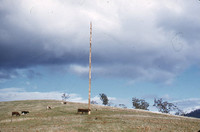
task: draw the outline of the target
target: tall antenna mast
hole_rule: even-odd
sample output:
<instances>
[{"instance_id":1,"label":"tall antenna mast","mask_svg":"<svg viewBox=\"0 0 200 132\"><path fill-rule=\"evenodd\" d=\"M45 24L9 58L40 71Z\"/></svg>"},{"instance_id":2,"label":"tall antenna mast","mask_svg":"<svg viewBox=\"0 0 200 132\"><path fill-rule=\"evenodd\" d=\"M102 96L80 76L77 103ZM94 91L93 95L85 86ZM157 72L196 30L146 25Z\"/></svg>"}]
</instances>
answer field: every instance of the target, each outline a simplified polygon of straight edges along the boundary
<instances>
[{"instance_id":1,"label":"tall antenna mast","mask_svg":"<svg viewBox=\"0 0 200 132\"><path fill-rule=\"evenodd\" d=\"M91 100L90 102L91 90L91 49L92 43L91 45L92 37L92 22L90 22L90 47L89 60L89 89L88 102L88 111L89 109L88 113L90 116L91 112L90 114L91 110L90 112L91 108L90 104Z\"/></svg>"}]
</instances>

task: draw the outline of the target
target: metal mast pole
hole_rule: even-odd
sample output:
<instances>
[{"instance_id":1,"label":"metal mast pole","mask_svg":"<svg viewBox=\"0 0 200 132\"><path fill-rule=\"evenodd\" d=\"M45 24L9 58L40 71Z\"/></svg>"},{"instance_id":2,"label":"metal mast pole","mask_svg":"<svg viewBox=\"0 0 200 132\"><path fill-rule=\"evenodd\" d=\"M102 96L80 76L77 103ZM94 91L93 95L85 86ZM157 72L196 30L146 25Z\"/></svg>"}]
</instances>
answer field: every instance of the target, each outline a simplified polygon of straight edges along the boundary
<instances>
[{"instance_id":1,"label":"metal mast pole","mask_svg":"<svg viewBox=\"0 0 200 132\"><path fill-rule=\"evenodd\" d=\"M91 45L92 37L92 22L90 22L90 47L89 60L89 89L88 102L88 110L89 108L88 114L90 114L91 107L90 104L91 100L90 102L91 90L91 49L92 43Z\"/></svg>"}]
</instances>

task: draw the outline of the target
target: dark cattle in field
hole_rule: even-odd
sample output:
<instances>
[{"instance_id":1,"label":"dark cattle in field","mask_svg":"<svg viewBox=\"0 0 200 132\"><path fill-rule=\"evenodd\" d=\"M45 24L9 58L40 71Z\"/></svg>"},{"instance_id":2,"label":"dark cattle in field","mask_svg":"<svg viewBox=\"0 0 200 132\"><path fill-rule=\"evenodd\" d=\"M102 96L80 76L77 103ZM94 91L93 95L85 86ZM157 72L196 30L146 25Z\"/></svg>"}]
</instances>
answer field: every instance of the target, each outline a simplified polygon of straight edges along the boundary
<instances>
[{"instance_id":1,"label":"dark cattle in field","mask_svg":"<svg viewBox=\"0 0 200 132\"><path fill-rule=\"evenodd\" d=\"M80 111L83 115L83 113L87 113L91 111L90 109L78 109L77 113L80 113Z\"/></svg>"},{"instance_id":2,"label":"dark cattle in field","mask_svg":"<svg viewBox=\"0 0 200 132\"><path fill-rule=\"evenodd\" d=\"M25 114L24 115L29 113L29 111L21 111L21 114Z\"/></svg>"},{"instance_id":3,"label":"dark cattle in field","mask_svg":"<svg viewBox=\"0 0 200 132\"><path fill-rule=\"evenodd\" d=\"M15 116L20 116L19 112L12 112L12 116L17 115Z\"/></svg>"}]
</instances>

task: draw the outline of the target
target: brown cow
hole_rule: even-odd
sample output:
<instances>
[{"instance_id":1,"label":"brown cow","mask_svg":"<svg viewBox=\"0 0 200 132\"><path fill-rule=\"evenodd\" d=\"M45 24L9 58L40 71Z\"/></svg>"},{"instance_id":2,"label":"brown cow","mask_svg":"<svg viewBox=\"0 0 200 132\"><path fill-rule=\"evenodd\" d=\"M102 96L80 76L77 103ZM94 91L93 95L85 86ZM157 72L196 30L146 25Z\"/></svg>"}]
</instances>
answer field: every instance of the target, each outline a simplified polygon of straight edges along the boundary
<instances>
[{"instance_id":1,"label":"brown cow","mask_svg":"<svg viewBox=\"0 0 200 132\"><path fill-rule=\"evenodd\" d=\"M84 113L88 113L92 110L90 109L79 109L78 108L77 113L82 112L82 115Z\"/></svg>"},{"instance_id":2,"label":"brown cow","mask_svg":"<svg viewBox=\"0 0 200 132\"><path fill-rule=\"evenodd\" d=\"M20 116L19 112L12 112L12 116L17 115L15 116Z\"/></svg>"}]
</instances>

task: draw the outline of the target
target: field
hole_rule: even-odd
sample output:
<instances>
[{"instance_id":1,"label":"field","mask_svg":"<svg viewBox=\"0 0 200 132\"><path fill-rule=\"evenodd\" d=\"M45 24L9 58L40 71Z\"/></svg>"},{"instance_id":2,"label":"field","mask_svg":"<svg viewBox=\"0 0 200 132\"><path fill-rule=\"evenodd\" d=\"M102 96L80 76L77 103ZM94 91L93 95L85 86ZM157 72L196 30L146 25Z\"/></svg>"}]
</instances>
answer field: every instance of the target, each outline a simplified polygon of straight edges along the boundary
<instances>
[{"instance_id":1,"label":"field","mask_svg":"<svg viewBox=\"0 0 200 132\"><path fill-rule=\"evenodd\" d=\"M62 132L66 131L73 132L85 131L87 132L92 131L96 132L101 131L113 132L117 131L132 132L155 132L159 131L168 132L197 132L200 128L200 119L191 118L162 114L154 113L146 111L140 110L125 109L103 106L96 105L92 105L92 110L91 115L83 114L77 114L77 108L87 108L87 104L77 103L73 103L69 102L66 104L61 104L61 101L49 100L31 100L29 101L20 101L4 102L0 102L0 132L38 132L53 131L58 132ZM17 116L11 116L11 111L17 111L19 112L27 109L30 113L26 115ZM46 110L46 106L51 106L52 110Z\"/></svg>"}]
</instances>

